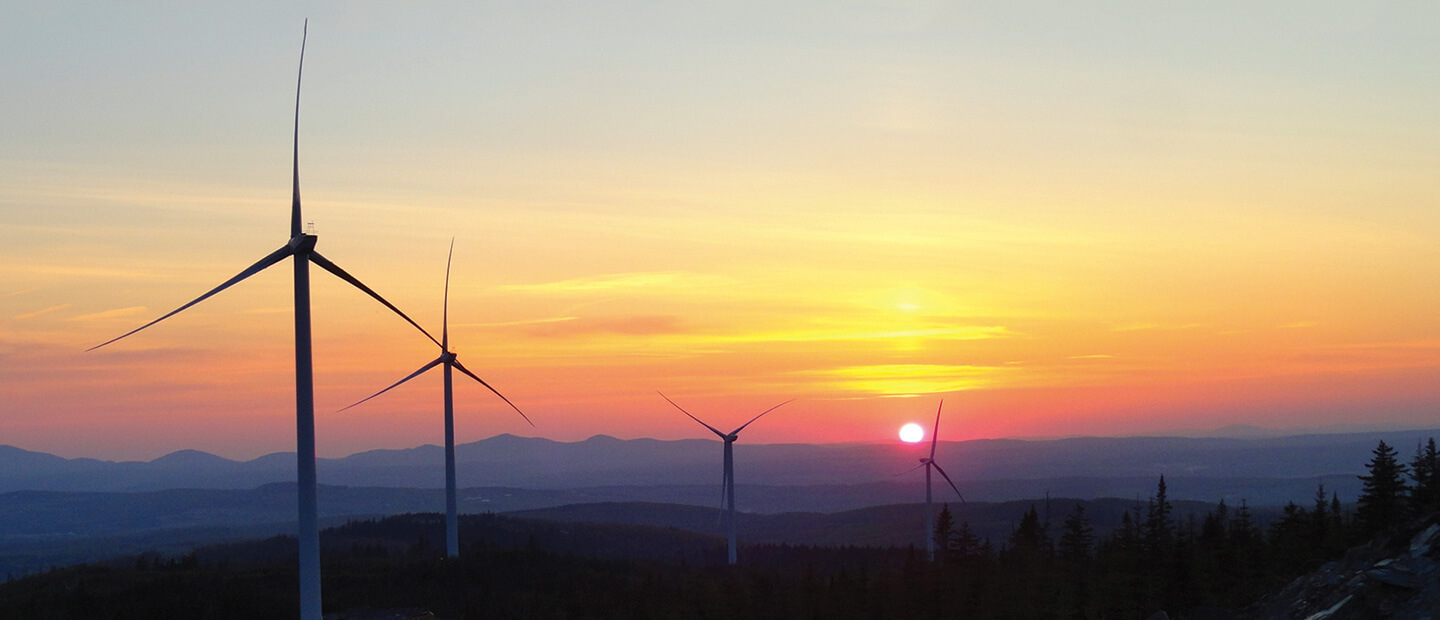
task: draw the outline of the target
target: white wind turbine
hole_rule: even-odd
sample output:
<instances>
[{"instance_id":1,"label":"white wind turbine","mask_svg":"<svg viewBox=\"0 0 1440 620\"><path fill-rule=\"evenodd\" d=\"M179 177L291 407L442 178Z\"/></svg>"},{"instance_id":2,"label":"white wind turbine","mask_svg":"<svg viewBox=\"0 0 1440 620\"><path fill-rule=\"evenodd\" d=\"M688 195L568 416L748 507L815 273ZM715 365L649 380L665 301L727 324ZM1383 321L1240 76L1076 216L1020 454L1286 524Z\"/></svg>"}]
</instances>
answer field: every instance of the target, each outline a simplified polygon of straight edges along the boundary
<instances>
[{"instance_id":1,"label":"white wind turbine","mask_svg":"<svg viewBox=\"0 0 1440 620\"><path fill-rule=\"evenodd\" d=\"M940 474L955 491L963 503L965 500L955 484L941 467L934 460L938 439L938 428L943 401L942 399L938 408L929 456L919 459L921 464L904 473L908 473L922 467L926 468L926 532L925 539L927 543L927 560L933 562L935 553L933 500L931 487L932 469Z\"/></svg>"},{"instance_id":2,"label":"white wind turbine","mask_svg":"<svg viewBox=\"0 0 1440 620\"><path fill-rule=\"evenodd\" d=\"M787 400L762 412L744 424L727 434L707 424L681 407L662 393L657 392L667 401L689 417L707 428L721 438L724 443L723 478L722 485L722 504L726 518L726 525L728 541L728 563L732 565L737 564L737 535L734 484L734 471L733 444L738 438L738 433L764 415L794 400Z\"/></svg>"},{"instance_id":3,"label":"white wind turbine","mask_svg":"<svg viewBox=\"0 0 1440 620\"><path fill-rule=\"evenodd\" d=\"M439 357L421 367L409 375L377 393L339 410L344 411L374 398L424 373L437 365L444 365L444 410L446 497L446 545L448 558L459 556L458 535L458 508L455 457L453 392L452 369L458 370L483 385L521 415L533 427L533 422L517 407L496 389L467 369L457 360L458 356L449 349L448 328L448 290L451 259L453 255L453 238L447 263L442 320L442 336Z\"/></svg>"},{"instance_id":4,"label":"white wind turbine","mask_svg":"<svg viewBox=\"0 0 1440 620\"><path fill-rule=\"evenodd\" d=\"M317 237L302 230L301 203L298 173L298 134L300 79L303 74L303 57L308 24L307 19L297 74L297 92L293 147L293 188L290 239L286 244L218 286L167 314L123 335L89 349L94 350L125 338L176 314L289 257L294 257L294 300L296 379L298 531L300 604L301 620L322 620L314 414L314 397L309 288L309 265L313 263L351 284L383 304L433 340L432 336L387 300L314 250Z\"/></svg>"}]
</instances>

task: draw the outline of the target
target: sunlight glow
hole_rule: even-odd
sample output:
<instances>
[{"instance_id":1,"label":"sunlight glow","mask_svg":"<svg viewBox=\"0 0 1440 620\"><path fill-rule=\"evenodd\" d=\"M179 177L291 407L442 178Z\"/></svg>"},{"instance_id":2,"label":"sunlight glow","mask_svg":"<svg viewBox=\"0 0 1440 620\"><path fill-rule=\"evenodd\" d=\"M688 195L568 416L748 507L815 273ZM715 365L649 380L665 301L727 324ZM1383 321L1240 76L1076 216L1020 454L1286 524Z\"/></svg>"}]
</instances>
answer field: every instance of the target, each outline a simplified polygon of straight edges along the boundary
<instances>
[{"instance_id":1,"label":"sunlight glow","mask_svg":"<svg viewBox=\"0 0 1440 620\"><path fill-rule=\"evenodd\" d=\"M923 427L915 423L908 423L899 428L899 437L903 442L910 443L917 443L923 441L925 434Z\"/></svg>"}]
</instances>

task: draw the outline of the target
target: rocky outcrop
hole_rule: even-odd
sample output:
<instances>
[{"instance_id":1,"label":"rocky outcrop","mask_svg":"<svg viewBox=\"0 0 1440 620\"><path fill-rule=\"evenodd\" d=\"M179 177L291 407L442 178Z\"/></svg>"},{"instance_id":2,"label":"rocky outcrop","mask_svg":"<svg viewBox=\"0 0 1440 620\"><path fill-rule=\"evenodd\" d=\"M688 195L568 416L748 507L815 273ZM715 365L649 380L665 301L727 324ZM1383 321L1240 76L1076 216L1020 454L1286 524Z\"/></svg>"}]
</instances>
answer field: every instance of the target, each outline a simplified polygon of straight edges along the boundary
<instances>
[{"instance_id":1,"label":"rocky outcrop","mask_svg":"<svg viewBox=\"0 0 1440 620\"><path fill-rule=\"evenodd\" d=\"M1387 536L1383 536L1367 545L1351 549L1343 560L1327 563L1312 573L1298 578L1279 591L1268 596L1241 617L1256 620L1370 620L1386 618L1422 620L1440 620L1440 515L1431 515Z\"/></svg>"}]
</instances>

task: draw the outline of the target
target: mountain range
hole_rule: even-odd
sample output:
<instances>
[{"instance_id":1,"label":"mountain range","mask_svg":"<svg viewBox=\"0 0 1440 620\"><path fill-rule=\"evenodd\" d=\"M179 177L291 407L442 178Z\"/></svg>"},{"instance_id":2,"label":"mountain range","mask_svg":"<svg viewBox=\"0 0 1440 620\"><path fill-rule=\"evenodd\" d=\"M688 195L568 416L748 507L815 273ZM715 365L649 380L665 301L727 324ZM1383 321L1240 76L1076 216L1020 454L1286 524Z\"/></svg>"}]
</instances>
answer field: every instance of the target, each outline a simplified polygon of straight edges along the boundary
<instances>
[{"instance_id":1,"label":"mountain range","mask_svg":"<svg viewBox=\"0 0 1440 620\"><path fill-rule=\"evenodd\" d=\"M1295 492L1323 480L1347 501L1359 490L1354 476L1362 473L1375 445L1382 439L1399 448L1403 457L1423 439L1440 435L1440 429L1359 433L1238 438L1088 437L1041 440L993 439L938 443L937 459L972 500L1005 501L1051 493L1078 497L1131 496L1136 482L1168 476L1174 498L1210 501L1245 498L1256 504L1307 499ZM671 441L596 436L576 443L504 435L457 446L458 477L462 487L503 487L537 490L572 490L621 487L708 487L715 496L694 501L705 506L718 501L721 443L697 438ZM183 450L149 461L114 462L83 458L72 459L0 445L0 492L27 490L108 492L175 489L245 489L294 480L294 453L277 453L239 462L195 450ZM914 465L927 446L892 443L740 444L735 446L738 483L780 487L830 487L834 505L805 507L753 504L747 510L835 510L900 500L890 493L911 493L921 476L897 476ZM441 447L428 445L409 449L368 451L317 462L321 483L355 487L434 488L443 487ZM644 492L605 492L588 500L676 501L674 497L646 497Z\"/></svg>"}]
</instances>

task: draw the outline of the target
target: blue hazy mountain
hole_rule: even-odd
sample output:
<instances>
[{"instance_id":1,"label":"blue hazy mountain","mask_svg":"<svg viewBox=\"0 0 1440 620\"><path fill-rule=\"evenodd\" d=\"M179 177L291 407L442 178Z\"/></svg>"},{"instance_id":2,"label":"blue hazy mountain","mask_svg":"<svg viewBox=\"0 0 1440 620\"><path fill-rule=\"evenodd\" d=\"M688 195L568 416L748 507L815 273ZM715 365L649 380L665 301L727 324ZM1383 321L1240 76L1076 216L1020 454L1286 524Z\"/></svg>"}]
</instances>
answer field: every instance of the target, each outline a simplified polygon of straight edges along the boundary
<instances>
[{"instance_id":1,"label":"blue hazy mountain","mask_svg":"<svg viewBox=\"0 0 1440 620\"><path fill-rule=\"evenodd\" d=\"M1420 430L1276 437L1214 438L1143 437L1030 440L1005 439L939 443L937 459L976 499L1003 500L1037 496L1034 490L1084 497L1129 494L1103 480L1170 478L1174 497L1214 501L1219 496L1248 496L1255 504L1284 490L1283 500L1293 499L1287 482L1331 478L1338 484L1361 472L1378 440L1384 439L1406 456L1421 439L1440 435L1440 430ZM719 486L721 443L709 440L624 440L603 436L572 442L502 435L456 447L461 486L542 489L579 489L597 487ZM294 481L294 453L277 453L242 462L189 449L146 462L115 462L81 458L72 459L0 445L0 492L23 490L76 491L146 491L180 488L207 489L252 489L264 484ZM914 465L923 447L884 443L794 444L740 444L736 445L737 483L782 487L871 485L874 489L911 487L921 475L895 477ZM375 450L319 461L320 481L325 484L358 487L442 488L442 448L428 445L404 450Z\"/></svg>"}]
</instances>

